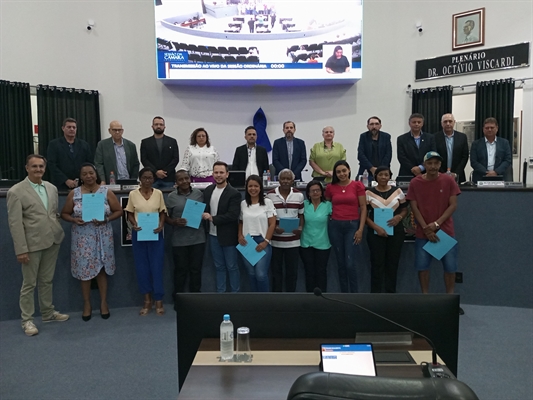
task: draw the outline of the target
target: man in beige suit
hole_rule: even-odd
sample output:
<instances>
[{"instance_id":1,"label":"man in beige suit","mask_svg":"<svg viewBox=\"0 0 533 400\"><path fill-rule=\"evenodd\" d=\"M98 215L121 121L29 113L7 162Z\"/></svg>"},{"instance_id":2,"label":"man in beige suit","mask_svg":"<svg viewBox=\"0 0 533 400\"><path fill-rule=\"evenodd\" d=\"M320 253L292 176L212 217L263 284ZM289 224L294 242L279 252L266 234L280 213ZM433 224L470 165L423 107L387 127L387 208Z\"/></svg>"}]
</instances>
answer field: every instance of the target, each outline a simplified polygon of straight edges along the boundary
<instances>
[{"instance_id":1,"label":"man in beige suit","mask_svg":"<svg viewBox=\"0 0 533 400\"><path fill-rule=\"evenodd\" d=\"M69 316L55 311L52 302L52 282L55 270L60 245L65 235L57 217L58 199L57 188L48 182L41 180L46 168L46 159L39 155L29 155L26 160L27 178L10 189L7 194L8 221L18 262L22 264L23 281L20 296L20 303L22 322L22 328L28 336L36 335L38 330L33 322L34 306L34 291L38 284L38 299L43 322L60 322L68 320Z\"/></svg>"}]
</instances>

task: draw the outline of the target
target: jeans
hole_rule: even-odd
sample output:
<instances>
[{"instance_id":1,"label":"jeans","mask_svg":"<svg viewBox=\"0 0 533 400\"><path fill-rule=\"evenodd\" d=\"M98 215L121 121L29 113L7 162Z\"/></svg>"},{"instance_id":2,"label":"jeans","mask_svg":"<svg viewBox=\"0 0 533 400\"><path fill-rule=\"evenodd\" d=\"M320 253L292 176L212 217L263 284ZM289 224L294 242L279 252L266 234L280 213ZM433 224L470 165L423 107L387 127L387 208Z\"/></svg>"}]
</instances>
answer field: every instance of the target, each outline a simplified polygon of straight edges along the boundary
<instances>
[{"instance_id":1,"label":"jeans","mask_svg":"<svg viewBox=\"0 0 533 400\"><path fill-rule=\"evenodd\" d=\"M153 184L152 187L158 189L164 189L173 188L175 184L174 182L167 182L160 179L156 179Z\"/></svg>"},{"instance_id":2,"label":"jeans","mask_svg":"<svg viewBox=\"0 0 533 400\"><path fill-rule=\"evenodd\" d=\"M164 294L163 274L164 260L164 241L162 232L160 232L157 241L137 241L137 231L132 230L132 244L138 283L141 294L147 294L152 293L153 300L158 301L163 300Z\"/></svg>"},{"instance_id":3,"label":"jeans","mask_svg":"<svg viewBox=\"0 0 533 400\"><path fill-rule=\"evenodd\" d=\"M322 250L311 247L306 248L300 248L300 255L304 264L305 274L306 291L312 293L316 287L320 288L322 292L327 292L327 266L331 249Z\"/></svg>"},{"instance_id":4,"label":"jeans","mask_svg":"<svg viewBox=\"0 0 533 400\"><path fill-rule=\"evenodd\" d=\"M382 237L376 234L370 228L367 232L367 239L370 252L371 266L371 293L396 293L397 276L398 266L405 235L402 224L399 228L394 230L394 236Z\"/></svg>"},{"instance_id":5,"label":"jeans","mask_svg":"<svg viewBox=\"0 0 533 400\"><path fill-rule=\"evenodd\" d=\"M296 290L298 265L299 263L299 247L287 248L272 247L272 252L271 264L272 272L272 292L282 292L283 286L283 265L285 259L285 288L286 292L295 292Z\"/></svg>"},{"instance_id":6,"label":"jeans","mask_svg":"<svg viewBox=\"0 0 533 400\"><path fill-rule=\"evenodd\" d=\"M332 220L329 221L328 228L329 238L336 256L338 269L340 289L344 293L358 293L358 288L357 273L355 263L355 255L359 248L354 243L354 236L359 227L359 220Z\"/></svg>"},{"instance_id":7,"label":"jeans","mask_svg":"<svg viewBox=\"0 0 533 400\"><path fill-rule=\"evenodd\" d=\"M240 274L238 264L238 253L235 246L222 246L219 244L217 236L209 235L209 240L212 256L216 271L216 284L218 293L226 292L226 275L229 274L230 286L232 292L239 292L240 288Z\"/></svg>"},{"instance_id":8,"label":"jeans","mask_svg":"<svg viewBox=\"0 0 533 400\"><path fill-rule=\"evenodd\" d=\"M205 247L205 243L201 243L193 245L173 247L174 273L174 293L184 292L187 275L189 275L189 292L200 292L201 286L201 271L203 262Z\"/></svg>"},{"instance_id":9,"label":"jeans","mask_svg":"<svg viewBox=\"0 0 533 400\"><path fill-rule=\"evenodd\" d=\"M423 271L430 269L431 260L434 258L430 254L423 249L424 245L429 241L427 239L423 239L415 238L415 267L417 271ZM450 251L443 256L440 261L441 261L443 266L444 272L449 273L455 273L458 268L458 261L457 257L458 253L458 244L450 249Z\"/></svg>"},{"instance_id":10,"label":"jeans","mask_svg":"<svg viewBox=\"0 0 533 400\"><path fill-rule=\"evenodd\" d=\"M270 266L272 255L272 248L270 244L268 244L264 251L266 252L265 256L264 256L253 266L243 257L244 264L247 269L249 277L251 291L256 292L269 292L269 282L268 271ZM254 241L258 244L263 242L264 238L260 236L253 237Z\"/></svg>"}]
</instances>

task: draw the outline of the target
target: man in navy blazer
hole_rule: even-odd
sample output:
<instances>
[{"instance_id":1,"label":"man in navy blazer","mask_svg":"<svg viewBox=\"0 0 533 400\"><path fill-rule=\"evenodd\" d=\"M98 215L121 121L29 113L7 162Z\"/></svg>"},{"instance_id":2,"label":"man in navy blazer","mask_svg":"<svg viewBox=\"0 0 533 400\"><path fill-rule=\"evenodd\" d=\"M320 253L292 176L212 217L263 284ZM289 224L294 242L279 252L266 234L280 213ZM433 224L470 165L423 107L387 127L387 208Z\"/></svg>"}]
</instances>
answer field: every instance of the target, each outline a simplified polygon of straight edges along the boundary
<instances>
[{"instance_id":1,"label":"man in navy blazer","mask_svg":"<svg viewBox=\"0 0 533 400\"><path fill-rule=\"evenodd\" d=\"M422 128L424 124L424 115L415 113L410 116L409 120L410 132L400 135L397 139L397 155L400 166L399 176L417 176L423 173L425 170L423 159L426 153L430 151L436 151L435 138L430 134L422 132Z\"/></svg>"},{"instance_id":2,"label":"man in navy blazer","mask_svg":"<svg viewBox=\"0 0 533 400\"><path fill-rule=\"evenodd\" d=\"M153 118L152 127L154 134L150 137L142 140L140 149L141 155L141 161L144 167L151 167L156 173L156 180L153 185L154 188L170 188L174 186L175 168L179 161L179 150L177 142L174 138L164 135L165 129L165 122L162 117L157 116Z\"/></svg>"},{"instance_id":3,"label":"man in navy blazer","mask_svg":"<svg viewBox=\"0 0 533 400\"><path fill-rule=\"evenodd\" d=\"M277 174L284 169L289 168L295 175L295 180L301 180L302 178L301 173L307 163L306 148L305 143L303 140L293 137L296 130L295 123L291 121L288 121L283 124L284 137L275 140L273 147L273 164Z\"/></svg>"},{"instance_id":4,"label":"man in navy blazer","mask_svg":"<svg viewBox=\"0 0 533 400\"><path fill-rule=\"evenodd\" d=\"M110 175L112 171L116 179L137 179L140 165L136 147L134 143L128 140L123 138L124 129L119 121L112 121L109 126L110 138L102 140L98 143L95 155L95 166L103 185L109 182Z\"/></svg>"},{"instance_id":5,"label":"man in navy blazer","mask_svg":"<svg viewBox=\"0 0 533 400\"><path fill-rule=\"evenodd\" d=\"M441 155L442 159L440 170L441 173L446 173L449 168L454 177L458 177L458 182L465 182L466 178L464 170L469 158L469 153L467 136L463 133L454 130L455 121L454 117L450 112L442 116L441 121L442 131L434 134L436 146L436 151Z\"/></svg>"},{"instance_id":6,"label":"man in navy blazer","mask_svg":"<svg viewBox=\"0 0 533 400\"><path fill-rule=\"evenodd\" d=\"M372 116L367 121L367 125L368 131L361 134L360 136L358 148L358 158L360 166L358 175L362 175L366 169L369 173L369 178L372 178L377 167L382 166L390 167L392 155L391 135L381 131L382 124L380 118L376 116Z\"/></svg>"},{"instance_id":7,"label":"man in navy blazer","mask_svg":"<svg viewBox=\"0 0 533 400\"><path fill-rule=\"evenodd\" d=\"M62 126L63 136L49 142L47 152L48 164L51 174L51 182L61 191L66 191L74 188L78 186L78 180L82 164L86 162L93 163L93 157L88 143L76 137L77 131L77 121L72 118L66 118L63 122Z\"/></svg>"},{"instance_id":8,"label":"man in navy blazer","mask_svg":"<svg viewBox=\"0 0 533 400\"><path fill-rule=\"evenodd\" d=\"M513 177L508 169L512 162L511 148L509 142L505 139L496 137L498 130L498 121L494 118L490 117L485 120L483 124L483 132L485 137L477 140L472 143L470 155L471 165L474 171L473 176L473 181L476 182L482 180L483 176L492 176L503 175L505 180L512 181Z\"/></svg>"},{"instance_id":9,"label":"man in navy blazer","mask_svg":"<svg viewBox=\"0 0 533 400\"><path fill-rule=\"evenodd\" d=\"M269 169L268 155L265 148L256 144L257 134L255 127L249 125L245 130L245 138L247 142L246 144L236 148L231 169L234 171L246 171L246 177L252 174L255 174L261 176L265 171Z\"/></svg>"}]
</instances>

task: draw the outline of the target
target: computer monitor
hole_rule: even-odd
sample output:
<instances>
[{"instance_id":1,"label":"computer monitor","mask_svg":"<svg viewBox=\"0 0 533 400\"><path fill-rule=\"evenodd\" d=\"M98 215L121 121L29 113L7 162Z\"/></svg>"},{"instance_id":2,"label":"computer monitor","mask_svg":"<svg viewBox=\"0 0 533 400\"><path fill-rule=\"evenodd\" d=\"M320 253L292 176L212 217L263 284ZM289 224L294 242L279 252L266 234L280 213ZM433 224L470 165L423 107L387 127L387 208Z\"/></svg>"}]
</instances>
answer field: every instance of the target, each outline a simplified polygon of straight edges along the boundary
<instances>
[{"instance_id":1,"label":"computer monitor","mask_svg":"<svg viewBox=\"0 0 533 400\"><path fill-rule=\"evenodd\" d=\"M246 172L244 171L229 171L229 176L228 181L232 187L239 189L243 189L245 188L246 176Z\"/></svg>"}]
</instances>

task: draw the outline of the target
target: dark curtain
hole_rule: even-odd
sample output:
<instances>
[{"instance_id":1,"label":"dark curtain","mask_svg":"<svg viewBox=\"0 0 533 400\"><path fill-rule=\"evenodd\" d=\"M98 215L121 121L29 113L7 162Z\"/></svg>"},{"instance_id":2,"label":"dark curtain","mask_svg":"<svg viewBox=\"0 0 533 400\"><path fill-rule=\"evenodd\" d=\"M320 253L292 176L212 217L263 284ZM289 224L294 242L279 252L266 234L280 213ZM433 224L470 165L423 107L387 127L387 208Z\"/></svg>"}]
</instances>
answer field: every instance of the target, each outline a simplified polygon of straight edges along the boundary
<instances>
[{"instance_id":1,"label":"dark curtain","mask_svg":"<svg viewBox=\"0 0 533 400\"><path fill-rule=\"evenodd\" d=\"M513 122L514 106L515 84L514 79L510 78L509 79L493 81L477 82L476 87L475 135L475 139L483 138L483 122L486 118L493 117L498 121L498 136L507 139L512 145L513 141Z\"/></svg>"},{"instance_id":2,"label":"dark curtain","mask_svg":"<svg viewBox=\"0 0 533 400\"><path fill-rule=\"evenodd\" d=\"M76 137L84 140L89 143L93 156L97 145L101 138L99 102L99 93L95 90L90 90L67 88L43 85L37 85L37 92L38 123L39 131L39 153L46 157L48 145L50 141L63 135L61 128L63 120L68 117L76 119L77 123L77 133Z\"/></svg>"},{"instance_id":3,"label":"dark curtain","mask_svg":"<svg viewBox=\"0 0 533 400\"><path fill-rule=\"evenodd\" d=\"M24 179L26 175L25 162L27 156L34 153L33 146L33 129L31 109L30 91L30 87L29 83L12 82L0 80L0 134L1 138L0 155L0 178L20 180Z\"/></svg>"},{"instance_id":4,"label":"dark curtain","mask_svg":"<svg viewBox=\"0 0 533 400\"><path fill-rule=\"evenodd\" d=\"M452 98L453 86L446 86L444 87L438 87L413 90L412 97L412 113L419 113L425 116L424 125L422 131L433 134L441 130L441 121L442 115L452 112Z\"/></svg>"}]
</instances>

